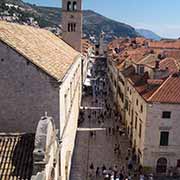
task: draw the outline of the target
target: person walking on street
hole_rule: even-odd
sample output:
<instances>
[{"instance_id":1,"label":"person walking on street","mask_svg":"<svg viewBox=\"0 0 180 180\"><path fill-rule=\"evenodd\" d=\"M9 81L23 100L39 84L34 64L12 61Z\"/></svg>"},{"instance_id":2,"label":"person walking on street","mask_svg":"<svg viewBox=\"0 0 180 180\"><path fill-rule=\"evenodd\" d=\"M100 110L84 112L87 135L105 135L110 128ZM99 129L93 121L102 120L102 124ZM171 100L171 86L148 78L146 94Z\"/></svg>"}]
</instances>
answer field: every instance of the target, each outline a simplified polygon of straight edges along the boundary
<instances>
[{"instance_id":1,"label":"person walking on street","mask_svg":"<svg viewBox=\"0 0 180 180\"><path fill-rule=\"evenodd\" d=\"M102 169L102 173L104 176L104 172L106 169L106 167L103 163Z\"/></svg>"},{"instance_id":2,"label":"person walking on street","mask_svg":"<svg viewBox=\"0 0 180 180\"><path fill-rule=\"evenodd\" d=\"M96 131L94 131L93 134L96 139Z\"/></svg>"},{"instance_id":3,"label":"person walking on street","mask_svg":"<svg viewBox=\"0 0 180 180\"><path fill-rule=\"evenodd\" d=\"M109 127L109 135L111 135L111 127Z\"/></svg>"},{"instance_id":4,"label":"person walking on street","mask_svg":"<svg viewBox=\"0 0 180 180\"><path fill-rule=\"evenodd\" d=\"M115 135L115 128L113 126L112 131L113 135Z\"/></svg>"},{"instance_id":5,"label":"person walking on street","mask_svg":"<svg viewBox=\"0 0 180 180\"><path fill-rule=\"evenodd\" d=\"M94 168L94 166L92 162L90 165L90 169L93 170Z\"/></svg>"},{"instance_id":6,"label":"person walking on street","mask_svg":"<svg viewBox=\"0 0 180 180\"><path fill-rule=\"evenodd\" d=\"M96 177L99 177L100 175L100 169L101 168L97 167L96 172Z\"/></svg>"}]
</instances>

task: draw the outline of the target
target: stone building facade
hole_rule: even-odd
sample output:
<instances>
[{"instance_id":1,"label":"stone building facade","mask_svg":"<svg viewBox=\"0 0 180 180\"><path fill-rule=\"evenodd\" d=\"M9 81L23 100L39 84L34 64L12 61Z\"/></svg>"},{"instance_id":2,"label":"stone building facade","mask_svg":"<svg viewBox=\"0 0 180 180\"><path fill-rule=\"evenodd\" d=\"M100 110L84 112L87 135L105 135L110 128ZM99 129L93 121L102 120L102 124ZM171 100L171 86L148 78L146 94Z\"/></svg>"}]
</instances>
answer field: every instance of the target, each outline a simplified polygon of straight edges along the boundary
<instances>
[{"instance_id":1,"label":"stone building facade","mask_svg":"<svg viewBox=\"0 0 180 180\"><path fill-rule=\"evenodd\" d=\"M62 180L69 178L69 174L71 163L71 159L74 147L80 103L81 103L82 87L82 56L75 50L63 41L49 32L45 30L14 24L4 22L0 22L0 60L1 58L0 74L1 78L0 83L0 96L1 100L0 105L1 110L0 113L1 118L0 120L1 132L35 133L39 118L46 112L53 117L58 133L59 142L61 146L60 155L60 175Z\"/></svg>"},{"instance_id":2,"label":"stone building facade","mask_svg":"<svg viewBox=\"0 0 180 180\"><path fill-rule=\"evenodd\" d=\"M177 171L180 166L180 140L178 135L179 129L179 122L178 122L180 103L180 95L178 91L180 79L179 70L180 68L178 59L175 59L170 57L159 59L159 54L152 52L152 49L145 48L137 44L130 43L124 50L114 45L109 47L108 56L108 73L115 100L118 106L127 130L127 133L132 145L132 147L137 156L137 161L147 169L155 173L166 174L171 171ZM127 41L122 43L123 48ZM144 51L144 54L139 53Z\"/></svg>"},{"instance_id":3,"label":"stone building facade","mask_svg":"<svg viewBox=\"0 0 180 180\"><path fill-rule=\"evenodd\" d=\"M59 159L60 151L60 146L58 140L57 134L57 130L55 126L53 118L46 115L42 117L41 117L36 130L34 143L33 158L33 170L31 179L34 180L42 179L43 180L47 180L51 179L58 180L60 179L60 157Z\"/></svg>"}]
</instances>

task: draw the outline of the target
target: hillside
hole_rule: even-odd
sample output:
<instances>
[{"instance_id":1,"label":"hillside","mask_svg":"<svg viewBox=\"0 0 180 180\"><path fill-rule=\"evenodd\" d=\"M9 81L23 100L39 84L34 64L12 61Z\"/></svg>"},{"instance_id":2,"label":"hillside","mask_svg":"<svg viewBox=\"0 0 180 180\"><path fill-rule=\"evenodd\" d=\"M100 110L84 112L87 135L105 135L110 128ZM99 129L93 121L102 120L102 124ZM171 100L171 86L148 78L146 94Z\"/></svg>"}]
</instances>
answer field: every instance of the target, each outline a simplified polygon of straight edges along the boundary
<instances>
[{"instance_id":1,"label":"hillside","mask_svg":"<svg viewBox=\"0 0 180 180\"><path fill-rule=\"evenodd\" d=\"M27 24L31 25L39 26L42 28L48 27L48 29L56 32L57 33L61 31L61 9L59 8L46 7L42 7L23 2L23 1L19 0L13 1L15 0L1 0L0 3L0 15L1 19L4 19L9 21L16 22L23 24ZM84 34L88 37L93 37L98 38L101 31L104 31L106 34L106 40L110 40L114 37L136 37L138 34L133 27L129 26L129 25L112 20L101 15L93 11L89 10L84 10L83 13L84 20L83 21L83 26ZM12 4L16 6L13 7Z\"/></svg>"},{"instance_id":2,"label":"hillside","mask_svg":"<svg viewBox=\"0 0 180 180\"><path fill-rule=\"evenodd\" d=\"M142 36L148 39L157 40L158 41L162 39L160 36L153 32L149 30L145 29L136 29L137 32Z\"/></svg>"}]
</instances>

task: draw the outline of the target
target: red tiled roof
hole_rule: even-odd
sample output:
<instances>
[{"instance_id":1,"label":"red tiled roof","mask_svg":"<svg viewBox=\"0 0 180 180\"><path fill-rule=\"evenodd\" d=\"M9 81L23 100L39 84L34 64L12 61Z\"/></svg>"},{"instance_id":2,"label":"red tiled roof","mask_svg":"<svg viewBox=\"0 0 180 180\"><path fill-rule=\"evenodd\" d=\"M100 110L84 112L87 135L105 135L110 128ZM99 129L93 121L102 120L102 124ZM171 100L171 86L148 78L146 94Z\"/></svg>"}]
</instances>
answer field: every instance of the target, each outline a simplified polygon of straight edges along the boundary
<instances>
[{"instance_id":1,"label":"red tiled roof","mask_svg":"<svg viewBox=\"0 0 180 180\"><path fill-rule=\"evenodd\" d=\"M152 41L146 41L146 39L136 39L136 41L139 41L139 44L133 40L128 39L117 39L110 43L108 47L108 51L110 59L114 62L115 66L119 69L141 96L148 102L176 103L180 103L180 77L174 77L173 73L178 73L180 68L180 50L178 50L180 47L180 40L172 41L158 41L160 42ZM149 67L154 69L156 66L156 62L159 54L165 55L166 58L159 62L159 71L166 72L165 78L161 79L149 79L148 73L143 76L137 75L133 66L132 63L137 64L142 64ZM143 45L144 42L149 42L150 47ZM116 52L115 48L119 48ZM177 59L174 57L178 57Z\"/></svg>"},{"instance_id":2,"label":"red tiled roof","mask_svg":"<svg viewBox=\"0 0 180 180\"><path fill-rule=\"evenodd\" d=\"M81 39L82 49L82 54L85 56L87 56L88 50L91 46L92 48L92 45L88 39Z\"/></svg>"},{"instance_id":3,"label":"red tiled roof","mask_svg":"<svg viewBox=\"0 0 180 180\"><path fill-rule=\"evenodd\" d=\"M150 54L148 55L139 61L138 64L141 64L146 65L152 67L152 68L155 67L155 63L157 59L157 54Z\"/></svg>"},{"instance_id":4,"label":"red tiled roof","mask_svg":"<svg viewBox=\"0 0 180 180\"><path fill-rule=\"evenodd\" d=\"M148 44L149 47L152 48L168 49L180 49L180 40L163 40L159 41L150 41Z\"/></svg>"},{"instance_id":5,"label":"red tiled roof","mask_svg":"<svg viewBox=\"0 0 180 180\"><path fill-rule=\"evenodd\" d=\"M180 103L180 78L179 76L175 77L174 75L172 76L171 76L166 80L164 82L153 94L149 99L148 97L148 101L153 102L170 103Z\"/></svg>"},{"instance_id":6,"label":"red tiled roof","mask_svg":"<svg viewBox=\"0 0 180 180\"><path fill-rule=\"evenodd\" d=\"M148 79L147 83L148 81L148 84L158 85L162 84L164 80L160 79Z\"/></svg>"},{"instance_id":7,"label":"red tiled roof","mask_svg":"<svg viewBox=\"0 0 180 180\"><path fill-rule=\"evenodd\" d=\"M180 50L164 50L163 52L166 56L167 57L171 57L176 59L180 59Z\"/></svg>"},{"instance_id":8,"label":"red tiled roof","mask_svg":"<svg viewBox=\"0 0 180 180\"><path fill-rule=\"evenodd\" d=\"M179 72L179 68L180 69L178 64L176 60L173 58L167 58L161 61L160 62L160 69L163 70L167 69L167 67L170 74Z\"/></svg>"}]
</instances>

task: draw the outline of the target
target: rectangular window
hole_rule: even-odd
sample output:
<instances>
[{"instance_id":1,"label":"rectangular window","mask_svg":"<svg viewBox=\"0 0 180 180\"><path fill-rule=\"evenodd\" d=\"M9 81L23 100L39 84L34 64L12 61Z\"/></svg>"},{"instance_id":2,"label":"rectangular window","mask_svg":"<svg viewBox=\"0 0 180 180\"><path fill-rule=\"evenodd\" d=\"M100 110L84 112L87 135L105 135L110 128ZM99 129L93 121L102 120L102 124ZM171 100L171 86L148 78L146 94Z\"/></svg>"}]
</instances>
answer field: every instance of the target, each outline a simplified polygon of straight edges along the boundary
<instances>
[{"instance_id":1,"label":"rectangular window","mask_svg":"<svg viewBox=\"0 0 180 180\"><path fill-rule=\"evenodd\" d=\"M140 75L144 74L144 67L145 66L141 65L139 67L139 73Z\"/></svg>"},{"instance_id":2,"label":"rectangular window","mask_svg":"<svg viewBox=\"0 0 180 180\"><path fill-rule=\"evenodd\" d=\"M65 114L65 118L67 121L67 109L68 111L67 104L67 94L65 94L64 97L64 104Z\"/></svg>"},{"instance_id":3,"label":"rectangular window","mask_svg":"<svg viewBox=\"0 0 180 180\"><path fill-rule=\"evenodd\" d=\"M171 112L168 111L164 111L162 114L162 118L170 119L171 117Z\"/></svg>"},{"instance_id":4,"label":"rectangular window","mask_svg":"<svg viewBox=\"0 0 180 180\"><path fill-rule=\"evenodd\" d=\"M142 114L143 111L143 105L141 105L141 109L140 110Z\"/></svg>"},{"instance_id":5,"label":"rectangular window","mask_svg":"<svg viewBox=\"0 0 180 180\"><path fill-rule=\"evenodd\" d=\"M169 132L162 131L160 134L160 146L168 146L169 140Z\"/></svg>"},{"instance_id":6,"label":"rectangular window","mask_svg":"<svg viewBox=\"0 0 180 180\"><path fill-rule=\"evenodd\" d=\"M177 167L180 167L180 159L178 160L177 161Z\"/></svg>"},{"instance_id":7,"label":"rectangular window","mask_svg":"<svg viewBox=\"0 0 180 180\"><path fill-rule=\"evenodd\" d=\"M116 89L116 81L114 79L114 85Z\"/></svg>"},{"instance_id":8,"label":"rectangular window","mask_svg":"<svg viewBox=\"0 0 180 180\"><path fill-rule=\"evenodd\" d=\"M138 99L136 99L136 104L138 107Z\"/></svg>"},{"instance_id":9,"label":"rectangular window","mask_svg":"<svg viewBox=\"0 0 180 180\"><path fill-rule=\"evenodd\" d=\"M142 130L142 126L140 122L139 127L139 138L141 138Z\"/></svg>"},{"instance_id":10,"label":"rectangular window","mask_svg":"<svg viewBox=\"0 0 180 180\"><path fill-rule=\"evenodd\" d=\"M137 129L137 122L138 118L136 114L135 121L135 129Z\"/></svg>"},{"instance_id":11,"label":"rectangular window","mask_svg":"<svg viewBox=\"0 0 180 180\"><path fill-rule=\"evenodd\" d=\"M124 101L124 95L122 93L122 97L121 98L123 103Z\"/></svg>"},{"instance_id":12,"label":"rectangular window","mask_svg":"<svg viewBox=\"0 0 180 180\"><path fill-rule=\"evenodd\" d=\"M128 112L128 100L126 98L125 103L125 108Z\"/></svg>"},{"instance_id":13,"label":"rectangular window","mask_svg":"<svg viewBox=\"0 0 180 180\"><path fill-rule=\"evenodd\" d=\"M129 105L128 113L130 117L131 106L130 102Z\"/></svg>"}]
</instances>

